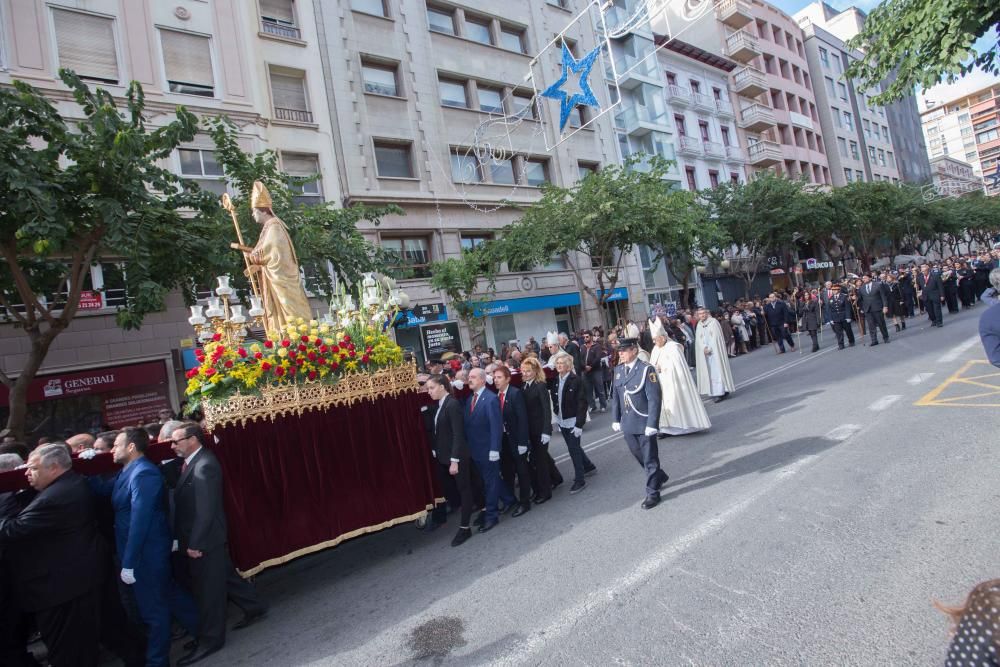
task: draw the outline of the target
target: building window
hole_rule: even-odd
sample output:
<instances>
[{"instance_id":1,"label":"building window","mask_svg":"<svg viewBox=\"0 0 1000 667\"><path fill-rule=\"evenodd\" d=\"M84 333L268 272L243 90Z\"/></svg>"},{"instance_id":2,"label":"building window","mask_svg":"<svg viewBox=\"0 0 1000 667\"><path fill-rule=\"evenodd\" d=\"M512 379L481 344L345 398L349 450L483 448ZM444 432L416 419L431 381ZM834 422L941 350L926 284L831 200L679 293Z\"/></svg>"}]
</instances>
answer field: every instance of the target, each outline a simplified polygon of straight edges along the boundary
<instances>
[{"instance_id":1,"label":"building window","mask_svg":"<svg viewBox=\"0 0 1000 667\"><path fill-rule=\"evenodd\" d=\"M293 0L260 0L261 20L261 29L265 34L294 39L300 39L300 32L296 25L294 13Z\"/></svg>"},{"instance_id":2,"label":"building window","mask_svg":"<svg viewBox=\"0 0 1000 667\"><path fill-rule=\"evenodd\" d=\"M688 187L690 191L697 191L698 187L697 186L696 173L694 167L686 167L685 170Z\"/></svg>"},{"instance_id":3,"label":"building window","mask_svg":"<svg viewBox=\"0 0 1000 667\"><path fill-rule=\"evenodd\" d=\"M353 10L377 16L388 17L388 12L384 0L351 0L351 7Z\"/></svg>"},{"instance_id":4,"label":"building window","mask_svg":"<svg viewBox=\"0 0 1000 667\"><path fill-rule=\"evenodd\" d=\"M895 164L894 159L894 155L892 151L888 151L887 154L887 158L889 163L891 164Z\"/></svg>"},{"instance_id":5,"label":"building window","mask_svg":"<svg viewBox=\"0 0 1000 667\"><path fill-rule=\"evenodd\" d=\"M579 128L584 124L583 111L583 106L577 106L572 109L568 118L568 124L572 127Z\"/></svg>"},{"instance_id":6,"label":"building window","mask_svg":"<svg viewBox=\"0 0 1000 667\"><path fill-rule=\"evenodd\" d=\"M374 145L377 173L378 177L405 178L414 178L411 156L411 147L409 143L375 140Z\"/></svg>"},{"instance_id":7,"label":"building window","mask_svg":"<svg viewBox=\"0 0 1000 667\"><path fill-rule=\"evenodd\" d=\"M474 41L484 44L491 44L491 40L490 27L488 22L467 18L465 22L465 37Z\"/></svg>"},{"instance_id":8,"label":"building window","mask_svg":"<svg viewBox=\"0 0 1000 667\"><path fill-rule=\"evenodd\" d=\"M578 180L584 180L589 175L597 172L598 168L597 164L585 162L578 162Z\"/></svg>"},{"instance_id":9,"label":"building window","mask_svg":"<svg viewBox=\"0 0 1000 667\"><path fill-rule=\"evenodd\" d=\"M723 145L727 147L731 146L730 139L730 133L728 127L721 127L720 131Z\"/></svg>"},{"instance_id":10,"label":"building window","mask_svg":"<svg viewBox=\"0 0 1000 667\"><path fill-rule=\"evenodd\" d=\"M439 89L442 106L461 108L468 108L468 103L465 83L459 81L444 79L439 79Z\"/></svg>"},{"instance_id":11,"label":"building window","mask_svg":"<svg viewBox=\"0 0 1000 667\"><path fill-rule=\"evenodd\" d=\"M317 176L321 173L318 158L314 155L287 153L282 152L281 159L283 170L290 176L300 178L309 178L309 182L301 183L289 183L290 190L294 193L293 200L300 204L316 204L324 202L321 179Z\"/></svg>"},{"instance_id":12,"label":"building window","mask_svg":"<svg viewBox=\"0 0 1000 667\"><path fill-rule=\"evenodd\" d=\"M365 92L374 94L390 96L398 96L397 66L388 64L367 61L362 59L362 70Z\"/></svg>"},{"instance_id":13,"label":"building window","mask_svg":"<svg viewBox=\"0 0 1000 667\"><path fill-rule=\"evenodd\" d=\"M381 238L381 246L389 255L389 262L388 273L397 280L423 278L430 277L430 262L429 243L427 237L408 237L404 238Z\"/></svg>"},{"instance_id":14,"label":"building window","mask_svg":"<svg viewBox=\"0 0 1000 667\"><path fill-rule=\"evenodd\" d=\"M469 235L463 234L460 239L460 243L462 251L470 251L485 244L492 239L492 235L478 234L471 234Z\"/></svg>"},{"instance_id":15,"label":"building window","mask_svg":"<svg viewBox=\"0 0 1000 667\"><path fill-rule=\"evenodd\" d=\"M998 131L995 129L991 129L977 134L976 135L976 139L977 143L983 143L995 140L998 138Z\"/></svg>"},{"instance_id":16,"label":"building window","mask_svg":"<svg viewBox=\"0 0 1000 667\"><path fill-rule=\"evenodd\" d=\"M160 33L168 88L171 92L209 97L214 97L214 79L212 71L210 44L208 37L161 28Z\"/></svg>"},{"instance_id":17,"label":"building window","mask_svg":"<svg viewBox=\"0 0 1000 667\"><path fill-rule=\"evenodd\" d=\"M668 85L676 85L676 77L675 73L671 72L667 71L669 72L666 72L666 76Z\"/></svg>"},{"instance_id":18,"label":"building window","mask_svg":"<svg viewBox=\"0 0 1000 667\"><path fill-rule=\"evenodd\" d=\"M844 168L844 173L846 181L846 182L850 183L853 182L853 173L851 169Z\"/></svg>"},{"instance_id":19,"label":"building window","mask_svg":"<svg viewBox=\"0 0 1000 667\"><path fill-rule=\"evenodd\" d=\"M490 170L491 180L494 184L509 185L515 185L516 183L512 159L507 159L493 159L490 163Z\"/></svg>"},{"instance_id":20,"label":"building window","mask_svg":"<svg viewBox=\"0 0 1000 667\"><path fill-rule=\"evenodd\" d=\"M455 35L454 12L445 10L428 8L427 12L430 30L436 32L446 34Z\"/></svg>"},{"instance_id":21,"label":"building window","mask_svg":"<svg viewBox=\"0 0 1000 667\"><path fill-rule=\"evenodd\" d=\"M120 83L113 20L109 18L73 11L53 9L53 15L59 64L61 68L72 70L83 79L113 84Z\"/></svg>"},{"instance_id":22,"label":"building window","mask_svg":"<svg viewBox=\"0 0 1000 667\"><path fill-rule=\"evenodd\" d=\"M568 0L547 0L547 4L564 9L568 9Z\"/></svg>"},{"instance_id":23,"label":"building window","mask_svg":"<svg viewBox=\"0 0 1000 667\"><path fill-rule=\"evenodd\" d=\"M703 142L707 142L710 141L709 130L709 124L705 121L699 121L699 125L700 135Z\"/></svg>"},{"instance_id":24,"label":"building window","mask_svg":"<svg viewBox=\"0 0 1000 667\"><path fill-rule=\"evenodd\" d=\"M691 79L693 80L689 80L690 89L693 94L697 94L700 93L700 84L698 81Z\"/></svg>"},{"instance_id":25,"label":"building window","mask_svg":"<svg viewBox=\"0 0 1000 667\"><path fill-rule=\"evenodd\" d=\"M730 175L730 182L734 184L738 184L740 183L740 179L739 174L735 172L731 172Z\"/></svg>"},{"instance_id":26,"label":"building window","mask_svg":"<svg viewBox=\"0 0 1000 667\"><path fill-rule=\"evenodd\" d=\"M717 101L723 101L721 89L717 87L713 87L712 89L713 93L713 98Z\"/></svg>"},{"instance_id":27,"label":"building window","mask_svg":"<svg viewBox=\"0 0 1000 667\"><path fill-rule=\"evenodd\" d=\"M503 115L502 92L498 89L482 86L478 86L478 93L479 109L485 112Z\"/></svg>"},{"instance_id":28,"label":"building window","mask_svg":"<svg viewBox=\"0 0 1000 667\"><path fill-rule=\"evenodd\" d=\"M512 27L502 26L500 33L500 44L503 48L520 53L526 53L524 34L523 30Z\"/></svg>"},{"instance_id":29,"label":"building window","mask_svg":"<svg viewBox=\"0 0 1000 667\"><path fill-rule=\"evenodd\" d=\"M675 123L679 136L683 137L686 136L686 129L685 120L684 116L680 115L675 115L674 117Z\"/></svg>"},{"instance_id":30,"label":"building window","mask_svg":"<svg viewBox=\"0 0 1000 667\"><path fill-rule=\"evenodd\" d=\"M844 126L848 129L852 130L854 129L853 122L853 118L851 112L843 111Z\"/></svg>"},{"instance_id":31,"label":"building window","mask_svg":"<svg viewBox=\"0 0 1000 667\"><path fill-rule=\"evenodd\" d=\"M470 150L456 150L451 153L451 160L452 178L455 183L478 183L482 181L482 175L480 171L477 156Z\"/></svg>"},{"instance_id":32,"label":"building window","mask_svg":"<svg viewBox=\"0 0 1000 667\"><path fill-rule=\"evenodd\" d=\"M710 169L709 174L711 188L714 189L719 187L719 175L717 171L711 170Z\"/></svg>"},{"instance_id":33,"label":"building window","mask_svg":"<svg viewBox=\"0 0 1000 667\"><path fill-rule=\"evenodd\" d=\"M824 48L820 47L819 50L819 56L822 64L825 69L830 67L828 51Z\"/></svg>"},{"instance_id":34,"label":"building window","mask_svg":"<svg viewBox=\"0 0 1000 667\"><path fill-rule=\"evenodd\" d=\"M886 158L885 151L881 149L877 150L878 155L878 159L880 166L886 166Z\"/></svg>"},{"instance_id":35,"label":"building window","mask_svg":"<svg viewBox=\"0 0 1000 667\"><path fill-rule=\"evenodd\" d=\"M835 107L831 107L833 117L836 127L840 128L843 127L842 118L840 110Z\"/></svg>"},{"instance_id":36,"label":"building window","mask_svg":"<svg viewBox=\"0 0 1000 667\"><path fill-rule=\"evenodd\" d=\"M271 68L270 76L275 118L279 120L308 123L312 123L312 115L309 110L304 77L305 73L301 71Z\"/></svg>"},{"instance_id":37,"label":"building window","mask_svg":"<svg viewBox=\"0 0 1000 667\"><path fill-rule=\"evenodd\" d=\"M204 190L220 195L227 193L227 185L221 164L217 161L214 151L195 149L178 149L178 154L180 161L180 175L193 179Z\"/></svg>"},{"instance_id":38,"label":"building window","mask_svg":"<svg viewBox=\"0 0 1000 667\"><path fill-rule=\"evenodd\" d=\"M847 88L843 82L838 82L837 87L839 95L842 100L847 101Z\"/></svg>"},{"instance_id":39,"label":"building window","mask_svg":"<svg viewBox=\"0 0 1000 667\"><path fill-rule=\"evenodd\" d=\"M858 170L855 171L856 179L857 181L862 182L864 181L864 176L862 171Z\"/></svg>"},{"instance_id":40,"label":"building window","mask_svg":"<svg viewBox=\"0 0 1000 667\"><path fill-rule=\"evenodd\" d=\"M845 139L839 136L837 139L839 151L842 157L847 157L848 154L847 149L847 144Z\"/></svg>"},{"instance_id":41,"label":"building window","mask_svg":"<svg viewBox=\"0 0 1000 667\"><path fill-rule=\"evenodd\" d=\"M529 93L512 92L509 98L511 110L511 114L523 118L529 118L534 119L537 117L533 100L533 95Z\"/></svg>"},{"instance_id":42,"label":"building window","mask_svg":"<svg viewBox=\"0 0 1000 667\"><path fill-rule=\"evenodd\" d=\"M868 146L868 150L870 161L871 159L872 164L874 164L876 159L875 148L872 146Z\"/></svg>"},{"instance_id":43,"label":"building window","mask_svg":"<svg viewBox=\"0 0 1000 667\"><path fill-rule=\"evenodd\" d=\"M538 187L547 182L548 182L547 167L547 162L539 159L524 159L524 175L525 181L528 186Z\"/></svg>"},{"instance_id":44,"label":"building window","mask_svg":"<svg viewBox=\"0 0 1000 667\"><path fill-rule=\"evenodd\" d=\"M860 159L859 148L857 142L853 141L850 141L850 152L853 159L858 160Z\"/></svg>"}]
</instances>

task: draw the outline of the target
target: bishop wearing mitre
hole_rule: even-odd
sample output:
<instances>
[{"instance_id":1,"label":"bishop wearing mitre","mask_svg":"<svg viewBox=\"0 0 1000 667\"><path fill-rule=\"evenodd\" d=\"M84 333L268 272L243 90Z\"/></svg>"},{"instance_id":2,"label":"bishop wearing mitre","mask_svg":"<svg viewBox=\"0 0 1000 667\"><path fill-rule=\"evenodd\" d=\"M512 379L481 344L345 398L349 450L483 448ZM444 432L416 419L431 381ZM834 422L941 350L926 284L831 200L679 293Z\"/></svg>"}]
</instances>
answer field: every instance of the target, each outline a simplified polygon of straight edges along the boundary
<instances>
[{"instance_id":1,"label":"bishop wearing mitre","mask_svg":"<svg viewBox=\"0 0 1000 667\"><path fill-rule=\"evenodd\" d=\"M296 253L285 223L273 213L271 196L262 182L255 181L251 196L252 217L262 228L256 244L247 254L250 271L256 275L259 282L265 313L265 328L268 333L285 331L290 323L297 318L310 319L311 310L302 282Z\"/></svg>"},{"instance_id":2,"label":"bishop wearing mitre","mask_svg":"<svg viewBox=\"0 0 1000 667\"><path fill-rule=\"evenodd\" d=\"M718 321L710 315L707 309L699 308L696 314L698 320L695 335L696 374L699 394L713 396L715 403L721 402L735 389L724 335Z\"/></svg>"}]
</instances>

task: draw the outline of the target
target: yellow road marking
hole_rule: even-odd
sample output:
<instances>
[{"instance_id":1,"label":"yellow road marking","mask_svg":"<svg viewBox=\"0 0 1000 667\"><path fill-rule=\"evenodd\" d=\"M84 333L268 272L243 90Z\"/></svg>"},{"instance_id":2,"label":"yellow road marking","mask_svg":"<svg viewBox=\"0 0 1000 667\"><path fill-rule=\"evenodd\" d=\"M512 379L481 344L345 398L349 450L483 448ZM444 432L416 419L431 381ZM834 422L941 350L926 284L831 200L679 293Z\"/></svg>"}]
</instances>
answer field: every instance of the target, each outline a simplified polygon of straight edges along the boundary
<instances>
[{"instance_id":1,"label":"yellow road marking","mask_svg":"<svg viewBox=\"0 0 1000 667\"><path fill-rule=\"evenodd\" d=\"M974 407L1000 407L1000 372L980 374L965 376L964 374L977 365L990 365L986 360L970 360L938 386L914 403L915 406ZM943 392L954 385L970 387L986 388L990 391L954 396L942 397ZM982 399L989 397L996 397L996 402L960 403L956 401L967 401L973 399ZM993 380L996 384L988 381Z\"/></svg>"}]
</instances>

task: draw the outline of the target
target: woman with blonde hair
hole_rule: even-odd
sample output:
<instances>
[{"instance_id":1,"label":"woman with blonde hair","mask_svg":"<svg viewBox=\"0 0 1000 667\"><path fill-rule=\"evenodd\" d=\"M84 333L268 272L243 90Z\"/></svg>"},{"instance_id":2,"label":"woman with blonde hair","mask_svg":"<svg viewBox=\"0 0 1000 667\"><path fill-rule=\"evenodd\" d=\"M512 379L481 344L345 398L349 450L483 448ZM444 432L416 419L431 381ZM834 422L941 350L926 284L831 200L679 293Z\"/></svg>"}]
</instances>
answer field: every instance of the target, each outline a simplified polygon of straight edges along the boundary
<instances>
[{"instance_id":1,"label":"woman with blonde hair","mask_svg":"<svg viewBox=\"0 0 1000 667\"><path fill-rule=\"evenodd\" d=\"M657 319L649 321L649 328L654 344L649 363L655 368L660 381L661 399L661 410L659 424L660 434L673 436L686 434L708 429L712 426L688 367L683 344L670 338L662 323Z\"/></svg>"},{"instance_id":2,"label":"woman with blonde hair","mask_svg":"<svg viewBox=\"0 0 1000 667\"><path fill-rule=\"evenodd\" d=\"M564 481L549 452L549 444L552 433L552 418L551 399L542 366L534 356L529 356L521 361L522 390L526 406L530 447L529 454L529 463L532 473L532 488L536 491L532 501L537 504L542 504L551 498L553 488Z\"/></svg>"}]
</instances>

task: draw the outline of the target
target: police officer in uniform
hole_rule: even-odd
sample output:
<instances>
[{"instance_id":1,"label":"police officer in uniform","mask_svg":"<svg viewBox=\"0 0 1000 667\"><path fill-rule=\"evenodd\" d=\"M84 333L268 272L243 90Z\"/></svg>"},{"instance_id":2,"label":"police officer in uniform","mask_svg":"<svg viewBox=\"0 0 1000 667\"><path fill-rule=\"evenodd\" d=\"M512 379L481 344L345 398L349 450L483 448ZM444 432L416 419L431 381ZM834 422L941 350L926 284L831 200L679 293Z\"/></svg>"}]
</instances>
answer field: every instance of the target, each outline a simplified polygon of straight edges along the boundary
<instances>
[{"instance_id":1,"label":"police officer in uniform","mask_svg":"<svg viewBox=\"0 0 1000 667\"><path fill-rule=\"evenodd\" d=\"M660 501L660 489L668 479L668 475L660 468L657 439L661 401L661 391L655 369L647 363L637 358L639 346L637 338L626 338L619 343L619 363L614 370L612 406L613 419L612 430L622 433L631 452L646 471L646 498L640 506L644 509L654 508Z\"/></svg>"},{"instance_id":2,"label":"police officer in uniform","mask_svg":"<svg viewBox=\"0 0 1000 667\"><path fill-rule=\"evenodd\" d=\"M838 349L845 349L844 340L845 333L851 346L856 345L850 317L852 312L848 297L842 293L841 284L831 284L832 295L826 301L826 318L831 325L837 339Z\"/></svg>"}]
</instances>

